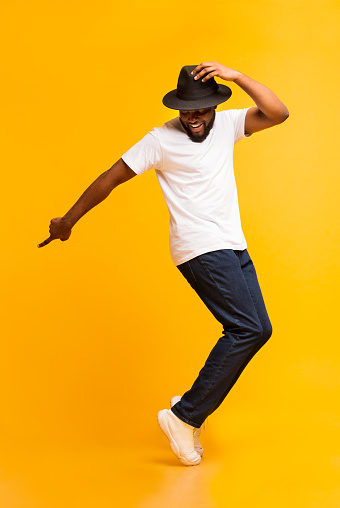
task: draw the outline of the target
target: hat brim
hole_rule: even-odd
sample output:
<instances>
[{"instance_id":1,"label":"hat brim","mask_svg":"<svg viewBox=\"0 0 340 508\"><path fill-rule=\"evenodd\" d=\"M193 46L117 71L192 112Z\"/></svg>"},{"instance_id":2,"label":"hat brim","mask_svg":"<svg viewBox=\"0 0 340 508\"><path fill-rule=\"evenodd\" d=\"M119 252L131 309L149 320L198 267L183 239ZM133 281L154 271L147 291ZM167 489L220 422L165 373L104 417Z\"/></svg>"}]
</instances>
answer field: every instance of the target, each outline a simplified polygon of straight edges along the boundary
<instances>
[{"instance_id":1,"label":"hat brim","mask_svg":"<svg viewBox=\"0 0 340 508\"><path fill-rule=\"evenodd\" d=\"M177 90L173 90L165 95L163 98L163 104L167 107L171 109L181 110L185 111L201 109L216 106L228 100L232 94L231 89L225 85L219 84L217 90L213 93L207 97L197 98L190 100L185 99L180 99L177 95Z\"/></svg>"}]
</instances>

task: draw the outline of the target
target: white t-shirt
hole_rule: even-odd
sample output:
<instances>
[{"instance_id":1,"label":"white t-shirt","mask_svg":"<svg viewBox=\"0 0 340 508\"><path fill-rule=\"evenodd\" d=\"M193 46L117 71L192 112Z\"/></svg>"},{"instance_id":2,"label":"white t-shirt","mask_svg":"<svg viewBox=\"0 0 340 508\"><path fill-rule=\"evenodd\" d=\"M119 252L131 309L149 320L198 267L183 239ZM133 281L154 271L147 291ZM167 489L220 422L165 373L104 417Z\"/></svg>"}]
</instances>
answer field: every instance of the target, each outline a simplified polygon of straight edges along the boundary
<instances>
[{"instance_id":1,"label":"white t-shirt","mask_svg":"<svg viewBox=\"0 0 340 508\"><path fill-rule=\"evenodd\" d=\"M150 169L154 168L170 213L170 252L174 264L178 265L206 252L222 249L242 250L248 248L241 226L237 192L233 166L233 149L236 142L244 137L245 114L249 108L239 110L235 109L217 112L213 127L205 140L200 143L191 141L181 123L179 117L172 119L159 128L155 128L123 155L122 159L138 176Z\"/></svg>"}]
</instances>

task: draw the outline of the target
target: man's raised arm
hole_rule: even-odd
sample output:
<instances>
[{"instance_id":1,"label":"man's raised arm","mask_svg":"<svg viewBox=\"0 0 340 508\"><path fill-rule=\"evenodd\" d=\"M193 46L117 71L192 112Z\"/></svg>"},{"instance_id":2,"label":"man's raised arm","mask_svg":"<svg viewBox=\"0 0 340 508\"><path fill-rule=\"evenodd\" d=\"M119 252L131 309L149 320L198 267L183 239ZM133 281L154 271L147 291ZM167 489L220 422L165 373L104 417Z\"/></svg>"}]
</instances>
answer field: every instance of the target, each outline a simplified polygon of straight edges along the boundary
<instances>
[{"instance_id":1,"label":"man's raised arm","mask_svg":"<svg viewBox=\"0 0 340 508\"><path fill-rule=\"evenodd\" d=\"M47 239L38 245L39 248L49 244L52 240L59 239L63 241L67 240L71 234L72 228L79 219L90 210L104 200L111 192L114 188L137 175L122 159L119 159L111 168L102 174L89 186L78 200L68 212L62 217L55 218L51 220L49 230L51 235Z\"/></svg>"},{"instance_id":2,"label":"man's raised arm","mask_svg":"<svg viewBox=\"0 0 340 508\"><path fill-rule=\"evenodd\" d=\"M202 83L213 77L219 77L225 80L234 82L248 94L254 101L257 107L251 107L247 112L245 120L245 134L251 134L279 124L286 120L289 115L288 109L279 99L272 90L242 73L234 69L225 66L216 62L203 62L195 68L192 72L196 79L202 78Z\"/></svg>"}]
</instances>

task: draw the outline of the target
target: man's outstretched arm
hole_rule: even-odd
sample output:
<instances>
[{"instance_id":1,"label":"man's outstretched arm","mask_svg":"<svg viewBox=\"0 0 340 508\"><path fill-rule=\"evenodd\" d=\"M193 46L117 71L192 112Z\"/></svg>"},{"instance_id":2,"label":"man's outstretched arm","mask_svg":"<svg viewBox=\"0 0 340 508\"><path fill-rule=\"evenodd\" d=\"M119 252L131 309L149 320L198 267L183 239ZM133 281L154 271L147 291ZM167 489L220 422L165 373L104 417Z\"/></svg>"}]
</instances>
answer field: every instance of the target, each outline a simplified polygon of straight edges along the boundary
<instances>
[{"instance_id":1,"label":"man's outstretched arm","mask_svg":"<svg viewBox=\"0 0 340 508\"><path fill-rule=\"evenodd\" d=\"M247 112L245 120L245 134L251 134L281 123L287 119L289 115L288 109L269 88L236 70L225 66L216 62L203 62L193 70L196 79L202 78L202 82L216 76L228 81L232 81L239 85L254 101L258 107L251 107Z\"/></svg>"},{"instance_id":2,"label":"man's outstretched arm","mask_svg":"<svg viewBox=\"0 0 340 508\"><path fill-rule=\"evenodd\" d=\"M62 217L55 218L51 220L49 230L51 235L46 240L38 245L39 248L48 244L53 240L58 239L65 241L70 237L72 228L79 219L90 210L104 200L111 192L114 188L132 178L137 174L120 158L111 168L102 174L89 186L78 200L68 212Z\"/></svg>"}]
</instances>

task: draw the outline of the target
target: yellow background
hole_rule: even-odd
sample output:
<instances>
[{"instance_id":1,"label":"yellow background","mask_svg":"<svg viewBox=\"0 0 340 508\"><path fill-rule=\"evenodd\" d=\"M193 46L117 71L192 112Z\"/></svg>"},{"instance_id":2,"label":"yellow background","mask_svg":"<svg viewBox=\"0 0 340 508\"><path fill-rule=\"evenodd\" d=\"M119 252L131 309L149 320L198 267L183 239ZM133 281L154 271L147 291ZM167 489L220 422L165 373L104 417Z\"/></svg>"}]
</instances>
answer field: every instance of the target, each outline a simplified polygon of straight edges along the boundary
<instances>
[{"instance_id":1,"label":"yellow background","mask_svg":"<svg viewBox=\"0 0 340 508\"><path fill-rule=\"evenodd\" d=\"M339 76L339 1L296 0L215 2L150 2L1 0L1 35L2 247L0 469L0 503L2 508L214 507L305 508L340 507L339 388ZM184 468L173 455L155 420L158 410L168 406L170 397L187 391L222 330L174 266L168 250L168 213L153 170L124 184L77 224L68 243L57 241L38 251L36 245L47 237L49 220L66 212L88 185L154 126L159 126L177 114L161 105L162 96L176 86L180 66L212 59L241 71L274 90L291 112L286 123L243 140L235 148L235 167L243 227L275 332L271 340L250 364L222 406L209 420L201 437L206 453L200 467ZM251 107L254 101L232 83L233 96L218 109Z\"/></svg>"}]
</instances>

